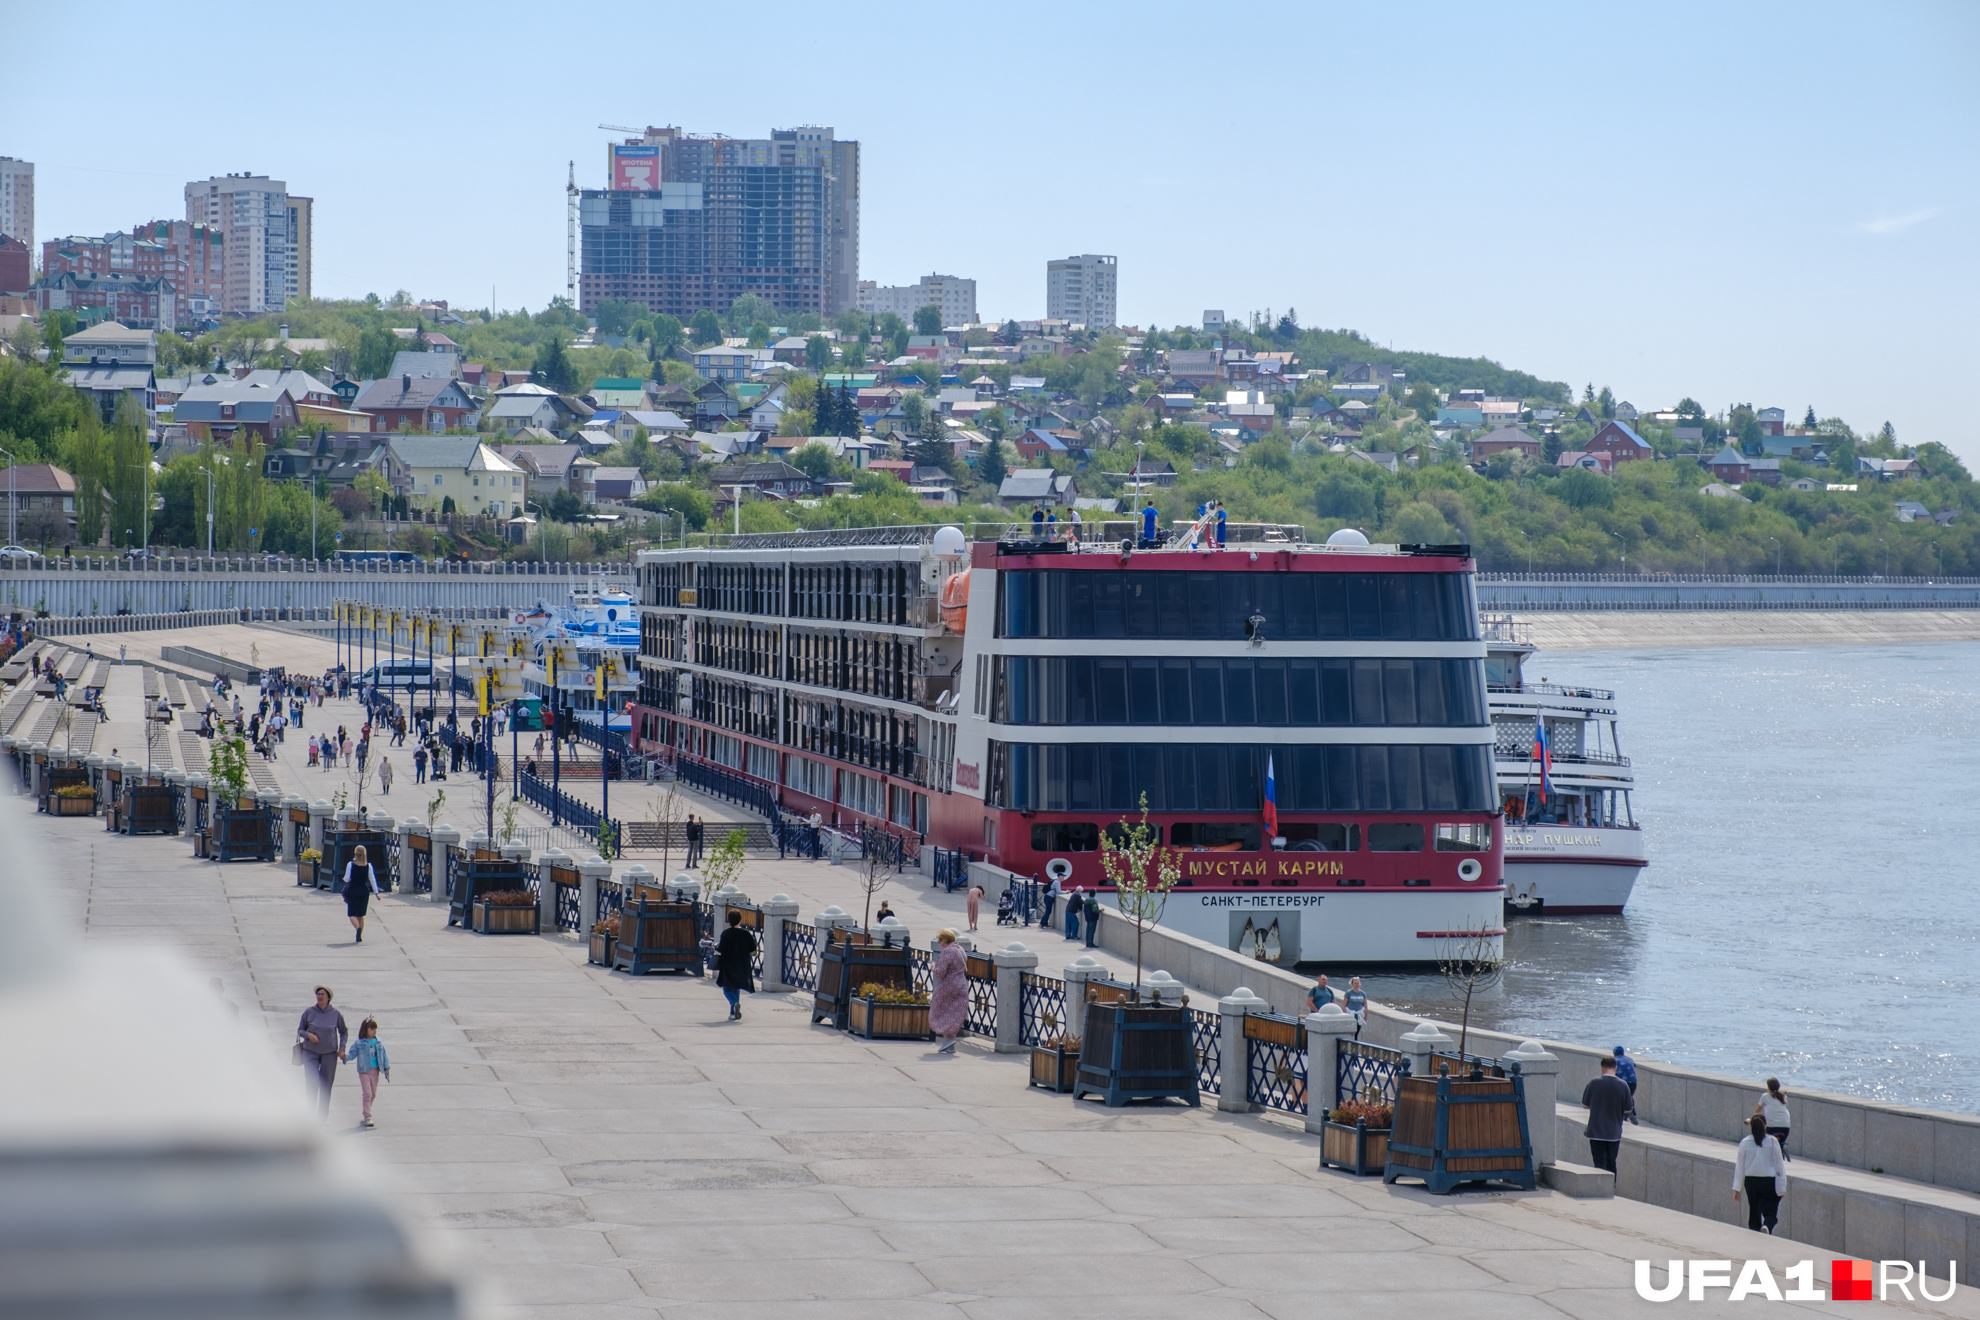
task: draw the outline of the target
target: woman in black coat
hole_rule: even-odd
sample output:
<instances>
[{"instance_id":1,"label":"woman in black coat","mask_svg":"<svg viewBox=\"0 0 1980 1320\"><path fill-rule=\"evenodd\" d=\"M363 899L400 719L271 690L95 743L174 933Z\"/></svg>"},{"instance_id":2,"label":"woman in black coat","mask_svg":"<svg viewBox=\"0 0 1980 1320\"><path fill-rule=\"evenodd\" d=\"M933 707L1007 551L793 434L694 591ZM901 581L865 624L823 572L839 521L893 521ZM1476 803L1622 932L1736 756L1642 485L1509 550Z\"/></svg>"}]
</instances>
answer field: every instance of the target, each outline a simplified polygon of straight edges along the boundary
<instances>
[{"instance_id":1,"label":"woman in black coat","mask_svg":"<svg viewBox=\"0 0 1980 1320\"><path fill-rule=\"evenodd\" d=\"M355 942L362 942L364 925L370 899L375 894L382 893L374 868L368 861L366 848L361 845L354 849L352 860L347 864L343 885L343 894L347 908L347 915L355 932Z\"/></svg>"},{"instance_id":2,"label":"woman in black coat","mask_svg":"<svg viewBox=\"0 0 1980 1320\"><path fill-rule=\"evenodd\" d=\"M752 960L757 948L757 940L753 933L741 926L741 913L732 909L728 913L727 927L716 943L717 983L730 1004L730 1018L737 1021L741 1018L740 993L754 991Z\"/></svg>"}]
</instances>

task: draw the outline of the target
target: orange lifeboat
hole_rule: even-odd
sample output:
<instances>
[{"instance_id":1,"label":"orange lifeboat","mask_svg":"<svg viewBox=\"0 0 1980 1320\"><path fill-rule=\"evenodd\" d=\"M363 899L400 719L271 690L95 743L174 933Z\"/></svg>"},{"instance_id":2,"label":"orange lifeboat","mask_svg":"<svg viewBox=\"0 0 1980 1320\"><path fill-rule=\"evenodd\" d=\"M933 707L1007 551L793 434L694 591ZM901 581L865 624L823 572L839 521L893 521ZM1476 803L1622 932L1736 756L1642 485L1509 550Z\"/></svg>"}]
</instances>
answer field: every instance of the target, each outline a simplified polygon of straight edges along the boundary
<instances>
[{"instance_id":1,"label":"orange lifeboat","mask_svg":"<svg viewBox=\"0 0 1980 1320\"><path fill-rule=\"evenodd\" d=\"M965 634L970 575L970 569L965 569L947 578L943 585L940 597L940 609L942 621L945 627L959 636Z\"/></svg>"}]
</instances>

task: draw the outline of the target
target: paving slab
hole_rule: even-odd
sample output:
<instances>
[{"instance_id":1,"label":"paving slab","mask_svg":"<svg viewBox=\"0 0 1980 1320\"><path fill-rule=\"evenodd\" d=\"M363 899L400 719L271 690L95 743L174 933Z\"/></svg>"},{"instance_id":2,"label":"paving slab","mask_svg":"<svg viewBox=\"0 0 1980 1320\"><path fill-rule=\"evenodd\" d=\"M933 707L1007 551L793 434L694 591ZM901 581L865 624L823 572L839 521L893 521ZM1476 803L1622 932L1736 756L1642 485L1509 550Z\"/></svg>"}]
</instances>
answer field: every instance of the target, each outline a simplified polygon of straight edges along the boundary
<instances>
[{"instance_id":1,"label":"paving slab","mask_svg":"<svg viewBox=\"0 0 1980 1320\"><path fill-rule=\"evenodd\" d=\"M93 944L176 943L211 976L280 1057L314 984L330 984L348 1021L376 1013L395 1063L372 1130L358 1128L355 1078L340 1074L328 1119L334 1135L487 1289L494 1317L646 1316L803 1320L1035 1320L1062 1315L1306 1320L1318 1310L1384 1318L1445 1310L1511 1320L1649 1309L1633 1292L1634 1259L1764 1257L1780 1268L1818 1254L1804 1246L1634 1201L1578 1201L1554 1192L1433 1195L1318 1169L1316 1141L1282 1116L1168 1106L1115 1110L1027 1089L1025 1061L970 1043L954 1058L932 1060L921 1043L863 1043L809 1023L802 997L755 995L734 1024L706 981L625 977L588 966L570 937L486 938L447 928L439 905L395 894L376 901L363 945L352 944L339 901L297 888L282 866L194 862L184 840L113 837L74 822L32 817L19 823L61 849L63 899ZM1970 1289L1946 1303L1910 1303L1908 1311L1980 1320Z\"/></svg>"}]
</instances>

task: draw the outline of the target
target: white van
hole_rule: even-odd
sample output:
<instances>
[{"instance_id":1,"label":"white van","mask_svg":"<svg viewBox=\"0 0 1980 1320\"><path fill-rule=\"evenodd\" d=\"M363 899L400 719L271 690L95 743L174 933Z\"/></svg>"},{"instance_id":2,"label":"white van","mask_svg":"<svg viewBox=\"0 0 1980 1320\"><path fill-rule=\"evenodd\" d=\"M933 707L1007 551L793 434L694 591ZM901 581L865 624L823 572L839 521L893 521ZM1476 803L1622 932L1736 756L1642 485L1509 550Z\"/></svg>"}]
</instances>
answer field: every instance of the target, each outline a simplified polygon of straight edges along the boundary
<instances>
[{"instance_id":1,"label":"white van","mask_svg":"<svg viewBox=\"0 0 1980 1320\"><path fill-rule=\"evenodd\" d=\"M383 660L359 674L355 682L389 692L401 690L434 690L433 661L426 659L399 658Z\"/></svg>"}]
</instances>

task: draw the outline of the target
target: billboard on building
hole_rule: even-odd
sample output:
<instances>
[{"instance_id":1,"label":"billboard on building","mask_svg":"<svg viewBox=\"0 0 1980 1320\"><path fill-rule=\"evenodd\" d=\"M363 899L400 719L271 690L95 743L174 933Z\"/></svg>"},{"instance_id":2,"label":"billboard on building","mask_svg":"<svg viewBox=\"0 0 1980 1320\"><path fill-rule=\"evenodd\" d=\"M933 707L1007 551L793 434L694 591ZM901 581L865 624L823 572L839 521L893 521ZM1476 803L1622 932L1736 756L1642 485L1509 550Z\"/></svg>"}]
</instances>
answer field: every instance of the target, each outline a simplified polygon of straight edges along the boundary
<instances>
[{"instance_id":1,"label":"billboard on building","mask_svg":"<svg viewBox=\"0 0 1980 1320\"><path fill-rule=\"evenodd\" d=\"M659 189L660 148L656 145L615 144L610 149L609 187L613 190L647 191Z\"/></svg>"}]
</instances>

